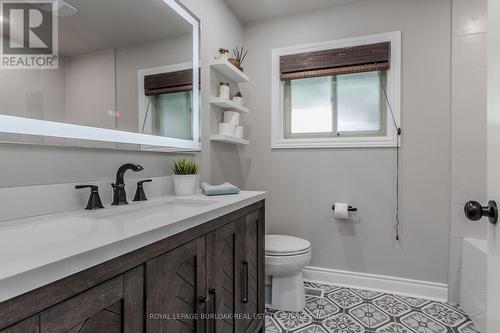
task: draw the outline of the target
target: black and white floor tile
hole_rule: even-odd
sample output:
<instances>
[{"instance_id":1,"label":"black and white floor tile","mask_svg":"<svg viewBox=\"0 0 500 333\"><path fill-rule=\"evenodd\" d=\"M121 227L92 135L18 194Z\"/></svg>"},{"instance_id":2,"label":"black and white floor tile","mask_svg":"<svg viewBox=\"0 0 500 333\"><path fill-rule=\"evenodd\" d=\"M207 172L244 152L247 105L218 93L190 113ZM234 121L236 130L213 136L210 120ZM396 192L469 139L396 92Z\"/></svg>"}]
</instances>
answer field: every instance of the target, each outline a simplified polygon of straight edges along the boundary
<instances>
[{"instance_id":1,"label":"black and white floor tile","mask_svg":"<svg viewBox=\"0 0 500 333\"><path fill-rule=\"evenodd\" d=\"M307 296L305 309L301 312L292 312L267 310L265 333L478 333L469 317L461 310L445 303L375 292L328 285L305 282L306 288L321 289L320 296Z\"/></svg>"}]
</instances>

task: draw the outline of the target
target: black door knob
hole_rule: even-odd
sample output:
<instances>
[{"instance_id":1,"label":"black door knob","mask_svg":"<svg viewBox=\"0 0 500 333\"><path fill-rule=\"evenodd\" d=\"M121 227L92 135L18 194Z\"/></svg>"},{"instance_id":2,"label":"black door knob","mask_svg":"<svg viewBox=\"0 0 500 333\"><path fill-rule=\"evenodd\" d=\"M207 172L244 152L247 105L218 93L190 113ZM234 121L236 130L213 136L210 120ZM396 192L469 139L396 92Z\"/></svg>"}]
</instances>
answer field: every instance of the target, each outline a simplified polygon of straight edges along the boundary
<instances>
[{"instance_id":1,"label":"black door knob","mask_svg":"<svg viewBox=\"0 0 500 333\"><path fill-rule=\"evenodd\" d=\"M464 209L465 214L467 218L473 221L479 221L483 216L488 218L491 224L496 224L498 220L498 210L497 205L495 201L489 201L487 206L483 207L479 202L475 201L470 201L465 204Z\"/></svg>"}]
</instances>

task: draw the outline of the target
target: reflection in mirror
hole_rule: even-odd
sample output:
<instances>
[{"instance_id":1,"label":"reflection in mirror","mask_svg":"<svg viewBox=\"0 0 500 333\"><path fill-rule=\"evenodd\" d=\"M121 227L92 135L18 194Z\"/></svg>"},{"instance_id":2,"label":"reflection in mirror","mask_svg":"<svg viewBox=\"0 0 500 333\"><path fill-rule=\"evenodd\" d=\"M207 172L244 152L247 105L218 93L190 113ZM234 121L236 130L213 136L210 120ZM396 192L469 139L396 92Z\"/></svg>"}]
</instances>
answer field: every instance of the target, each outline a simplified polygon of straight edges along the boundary
<instances>
[{"instance_id":1,"label":"reflection in mirror","mask_svg":"<svg viewBox=\"0 0 500 333\"><path fill-rule=\"evenodd\" d=\"M199 95L199 71L193 72L193 63L197 64L198 27L189 22L168 4L163 0L64 0L59 8L52 13L58 24L58 37L59 49L57 69L18 69L0 70L0 114L35 119L157 136L198 142ZM64 138L25 136L14 134L3 134L2 140L57 144L89 145L79 140Z\"/></svg>"},{"instance_id":2,"label":"reflection in mirror","mask_svg":"<svg viewBox=\"0 0 500 333\"><path fill-rule=\"evenodd\" d=\"M139 119L143 124L139 123L142 133L150 134L189 140L193 140L192 125L192 107L193 75L192 67L190 63L166 66L139 71L139 96L145 95L139 98Z\"/></svg>"}]
</instances>

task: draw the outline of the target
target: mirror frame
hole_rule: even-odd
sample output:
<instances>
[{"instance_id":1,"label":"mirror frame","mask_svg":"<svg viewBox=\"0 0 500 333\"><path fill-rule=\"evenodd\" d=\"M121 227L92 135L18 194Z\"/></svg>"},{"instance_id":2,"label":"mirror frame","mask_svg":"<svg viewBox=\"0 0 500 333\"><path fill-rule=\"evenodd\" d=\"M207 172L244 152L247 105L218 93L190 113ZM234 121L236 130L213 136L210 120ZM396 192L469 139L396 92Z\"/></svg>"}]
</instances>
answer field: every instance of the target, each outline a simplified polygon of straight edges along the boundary
<instances>
[{"instance_id":1,"label":"mirror frame","mask_svg":"<svg viewBox=\"0 0 500 333\"><path fill-rule=\"evenodd\" d=\"M201 151L200 128L200 123L201 105L200 101L201 89L193 89L193 97L192 104L198 106L198 112L193 112L192 126L193 140L187 140L109 129L71 124L14 116L4 115L0 114L0 132L7 133L32 135L86 140L141 145L139 150L182 151ZM192 64L194 68L200 68L200 21L193 13L177 0L163 0L166 4L193 26L193 59ZM193 70L193 87L200 87L200 75L198 70ZM6 143L16 143L7 141Z\"/></svg>"}]
</instances>

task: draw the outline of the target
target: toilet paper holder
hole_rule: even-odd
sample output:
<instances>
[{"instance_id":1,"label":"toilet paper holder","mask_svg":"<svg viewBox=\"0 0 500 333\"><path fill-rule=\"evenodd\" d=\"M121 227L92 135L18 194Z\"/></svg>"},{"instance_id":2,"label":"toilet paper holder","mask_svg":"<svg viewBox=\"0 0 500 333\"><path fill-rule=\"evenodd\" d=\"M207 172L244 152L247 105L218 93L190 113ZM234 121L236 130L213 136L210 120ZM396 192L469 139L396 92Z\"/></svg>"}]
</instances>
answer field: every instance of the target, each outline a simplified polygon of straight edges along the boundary
<instances>
[{"instance_id":1,"label":"toilet paper holder","mask_svg":"<svg viewBox=\"0 0 500 333\"><path fill-rule=\"evenodd\" d=\"M348 206L348 211L351 212L356 212L358 209L356 207ZM332 209L334 212L335 208L335 205L332 205Z\"/></svg>"}]
</instances>

